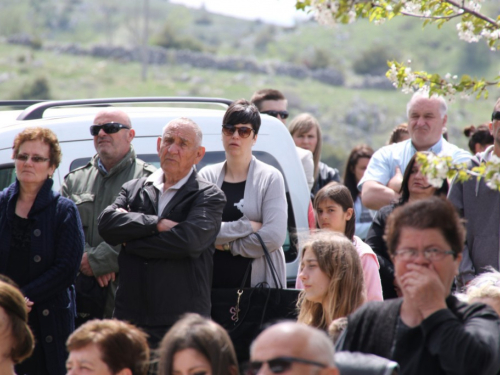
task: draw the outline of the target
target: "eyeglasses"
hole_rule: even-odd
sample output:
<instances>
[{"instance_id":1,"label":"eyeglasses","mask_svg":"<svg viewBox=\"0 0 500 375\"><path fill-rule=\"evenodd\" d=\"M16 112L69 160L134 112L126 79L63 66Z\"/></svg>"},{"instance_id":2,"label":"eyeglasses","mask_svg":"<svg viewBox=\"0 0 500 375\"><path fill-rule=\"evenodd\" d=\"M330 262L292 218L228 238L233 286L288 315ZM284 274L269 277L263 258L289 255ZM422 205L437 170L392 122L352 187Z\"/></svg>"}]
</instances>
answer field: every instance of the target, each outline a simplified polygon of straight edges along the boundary
<instances>
[{"instance_id":1,"label":"eyeglasses","mask_svg":"<svg viewBox=\"0 0 500 375\"><path fill-rule=\"evenodd\" d=\"M20 161L21 162L27 162L31 157L31 161L35 163L40 163L45 162L50 160L50 158L46 158L41 156L35 155L21 154L19 154L15 156L15 159Z\"/></svg>"},{"instance_id":2,"label":"eyeglasses","mask_svg":"<svg viewBox=\"0 0 500 375\"><path fill-rule=\"evenodd\" d=\"M286 111L282 111L268 110L270 111L265 111L259 112L263 114L267 114L273 117L278 117L278 115L283 119L287 119L289 115L290 114Z\"/></svg>"},{"instance_id":3,"label":"eyeglasses","mask_svg":"<svg viewBox=\"0 0 500 375\"><path fill-rule=\"evenodd\" d=\"M119 130L124 129L129 129L131 128L127 126L119 123L110 122L112 123L108 123L99 125L94 125L90 126L90 132L92 136L97 136L102 128L106 134L113 134L118 132Z\"/></svg>"},{"instance_id":4,"label":"eyeglasses","mask_svg":"<svg viewBox=\"0 0 500 375\"><path fill-rule=\"evenodd\" d=\"M450 250L446 251L433 248L423 250L422 252L414 249L402 249L395 252L395 256L404 261L408 261L413 260L417 258L419 253L423 253L425 259L432 261L437 261L443 259L447 255L453 255L455 258L455 252Z\"/></svg>"},{"instance_id":5,"label":"eyeglasses","mask_svg":"<svg viewBox=\"0 0 500 375\"><path fill-rule=\"evenodd\" d=\"M248 138L253 130L251 127L242 127L236 128L235 126L226 124L222 126L222 131L224 135L229 136L233 136L233 134L237 131L240 137L243 138Z\"/></svg>"},{"instance_id":6,"label":"eyeglasses","mask_svg":"<svg viewBox=\"0 0 500 375\"><path fill-rule=\"evenodd\" d=\"M492 121L499 120L500 120L500 111L494 111L492 114Z\"/></svg>"},{"instance_id":7,"label":"eyeglasses","mask_svg":"<svg viewBox=\"0 0 500 375\"><path fill-rule=\"evenodd\" d=\"M324 368L328 366L318 362L300 358L292 357L279 357L264 361L253 361L249 363L247 368L246 375L256 375L264 363L268 363L270 370L275 374L279 374L289 370L294 362L297 363L307 364Z\"/></svg>"}]
</instances>

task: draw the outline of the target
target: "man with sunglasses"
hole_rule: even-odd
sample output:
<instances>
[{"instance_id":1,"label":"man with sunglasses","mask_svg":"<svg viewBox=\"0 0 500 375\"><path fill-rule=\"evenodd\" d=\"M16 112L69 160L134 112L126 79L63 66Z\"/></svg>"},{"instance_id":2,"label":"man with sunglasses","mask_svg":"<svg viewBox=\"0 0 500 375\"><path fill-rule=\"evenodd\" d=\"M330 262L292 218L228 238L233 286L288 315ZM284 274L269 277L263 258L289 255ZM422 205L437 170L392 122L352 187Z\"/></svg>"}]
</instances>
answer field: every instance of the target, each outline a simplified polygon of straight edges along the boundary
<instances>
[{"instance_id":1,"label":"man with sunglasses","mask_svg":"<svg viewBox=\"0 0 500 375\"><path fill-rule=\"evenodd\" d=\"M270 116L275 117L279 120L286 126L286 120L289 116L287 109L287 101L284 95L280 91L273 89L262 89L253 94L250 102L256 106L261 114L266 114ZM314 164L312 152L296 146L297 153L301 161L308 185L310 191L314 183Z\"/></svg>"},{"instance_id":2,"label":"man with sunglasses","mask_svg":"<svg viewBox=\"0 0 500 375\"><path fill-rule=\"evenodd\" d=\"M117 285L118 261L119 246L112 246L106 243L99 234L97 228L97 219L101 212L114 201L124 183L133 179L151 175L157 168L137 158L131 143L135 135L129 116L121 110L104 110L98 112L90 128L90 134L94 140L94 144L97 154L84 166L71 171L65 178L62 188L62 195L72 199L76 204L78 208L85 234L85 249L76 283L77 299L77 325L82 325L85 321L95 318L111 318L114 307L114 298Z\"/></svg>"},{"instance_id":3,"label":"man with sunglasses","mask_svg":"<svg viewBox=\"0 0 500 375\"><path fill-rule=\"evenodd\" d=\"M489 188L483 179L472 178L464 183L454 180L451 186L448 198L457 209L466 222L466 240L463 252L463 259L459 268L458 285L463 286L471 280L478 274L486 271L486 267L490 266L499 271L500 259L499 255L500 243L500 232L499 228L500 218L500 193L495 189ZM494 140L494 144L490 146L483 152L476 154L469 163L469 168L477 167L500 156L500 99L498 99L494 107L489 128Z\"/></svg>"},{"instance_id":4,"label":"man with sunglasses","mask_svg":"<svg viewBox=\"0 0 500 375\"><path fill-rule=\"evenodd\" d=\"M340 371L336 368L334 357L335 352L332 340L323 332L317 329L301 323L289 322L283 322L272 326L263 331L254 341L250 349L250 360L246 374L250 375L295 374L306 375L310 374L319 375L338 375Z\"/></svg>"}]
</instances>

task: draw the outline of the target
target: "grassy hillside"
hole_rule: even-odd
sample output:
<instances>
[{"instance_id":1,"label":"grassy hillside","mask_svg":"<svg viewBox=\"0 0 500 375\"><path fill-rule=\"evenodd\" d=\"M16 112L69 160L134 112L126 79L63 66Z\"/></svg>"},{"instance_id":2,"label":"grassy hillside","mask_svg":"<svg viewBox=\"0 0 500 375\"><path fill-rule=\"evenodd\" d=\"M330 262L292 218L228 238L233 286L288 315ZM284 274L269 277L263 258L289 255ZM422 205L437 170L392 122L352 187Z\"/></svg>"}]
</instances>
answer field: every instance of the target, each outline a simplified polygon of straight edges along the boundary
<instances>
[{"instance_id":1,"label":"grassy hillside","mask_svg":"<svg viewBox=\"0 0 500 375\"><path fill-rule=\"evenodd\" d=\"M12 99L33 91L33 82L41 77L47 81L49 92L43 91L53 99L132 96L213 96L231 98L249 98L255 90L265 87L274 87L283 91L289 100L292 117L307 110L319 118L325 134L324 158L342 170L344 159L352 147L359 143L367 143L376 148L384 144L391 129L405 119L406 103L410 97L397 91L364 90L330 86L309 79L303 80L280 76L196 69L183 65L151 66L147 83L140 80L140 64L58 54L0 43L0 99ZM343 71L349 84L359 81L361 77L353 72L354 61L369 58L371 54L380 52L395 58L412 60L414 68L434 70L440 73L494 74L498 72L498 57L481 44L468 45L458 40L452 24L439 31L432 25L422 29L420 23L405 19L397 19L379 27L363 22L331 29L309 22L290 28L283 28L216 15L171 4L164 0L151 0L151 43L167 28L173 35L197 41L203 50L219 55L234 55L255 56L259 61L272 60L309 64L317 60L318 50L324 62ZM64 22L64 8L58 7L59 16L43 18L44 10L35 11L35 4L55 5L60 4L54 0L39 2L32 0L5 0L0 5L0 35L5 36L24 31L39 36L43 43L56 42L77 42L88 45L96 43L135 46L139 39L140 22L138 2L130 0L99 2L95 0L74 0L63 3L74 5ZM449 106L449 128L451 141L465 147L466 141L460 129L472 123L477 124L488 121L495 98L500 97L500 90L491 90L491 99L484 101L457 101ZM20 22L23 16L32 22Z\"/></svg>"}]
</instances>

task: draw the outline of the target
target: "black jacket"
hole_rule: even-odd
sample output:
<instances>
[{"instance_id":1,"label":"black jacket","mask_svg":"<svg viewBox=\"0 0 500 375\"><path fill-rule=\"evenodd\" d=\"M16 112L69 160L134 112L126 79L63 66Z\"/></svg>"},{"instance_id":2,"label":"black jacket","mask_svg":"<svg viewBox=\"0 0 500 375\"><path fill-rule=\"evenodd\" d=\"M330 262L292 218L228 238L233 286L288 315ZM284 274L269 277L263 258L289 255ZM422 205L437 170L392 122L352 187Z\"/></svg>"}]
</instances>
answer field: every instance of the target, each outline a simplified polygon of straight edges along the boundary
<instances>
[{"instance_id":1,"label":"black jacket","mask_svg":"<svg viewBox=\"0 0 500 375\"><path fill-rule=\"evenodd\" d=\"M318 175L315 180L313 187L311 190L312 199L318 191L329 183L333 181L340 182L340 175L338 170L330 167L323 162L319 162L318 167Z\"/></svg>"},{"instance_id":2,"label":"black jacket","mask_svg":"<svg viewBox=\"0 0 500 375\"><path fill-rule=\"evenodd\" d=\"M339 350L374 354L398 362L401 368L401 375L475 374L488 375L497 374L500 368L500 322L497 314L487 305L476 303L470 305L460 302L451 294L446 300L447 308L437 311L422 321L420 325L410 328L395 341L402 299L394 299L386 301L368 302L348 317L348 323L343 343L341 335L337 344Z\"/></svg>"},{"instance_id":3,"label":"black jacket","mask_svg":"<svg viewBox=\"0 0 500 375\"><path fill-rule=\"evenodd\" d=\"M212 280L214 241L220 229L222 213L226 197L218 187L202 179L194 170L187 182L174 196L161 214L157 212L159 193L152 183L145 177L125 183L115 202L104 210L100 216L98 227L100 235L111 245L125 243L118 258L121 275L116 295L114 317L141 325L155 326L160 325L171 325L184 313L192 311L209 317L211 308L210 295ZM169 231L158 233L157 224L161 217L180 223ZM127 213L116 212L116 208L125 208Z\"/></svg>"}]
</instances>

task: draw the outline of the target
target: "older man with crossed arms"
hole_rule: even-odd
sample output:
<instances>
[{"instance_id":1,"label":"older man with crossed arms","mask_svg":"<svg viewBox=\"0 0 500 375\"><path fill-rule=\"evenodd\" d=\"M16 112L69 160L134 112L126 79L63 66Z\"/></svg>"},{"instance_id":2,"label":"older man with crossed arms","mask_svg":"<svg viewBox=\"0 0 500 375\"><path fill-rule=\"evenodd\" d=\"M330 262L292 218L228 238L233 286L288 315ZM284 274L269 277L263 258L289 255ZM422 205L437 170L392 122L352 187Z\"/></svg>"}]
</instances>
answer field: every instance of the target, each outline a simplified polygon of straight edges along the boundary
<instances>
[{"instance_id":1,"label":"older man with crossed arms","mask_svg":"<svg viewBox=\"0 0 500 375\"><path fill-rule=\"evenodd\" d=\"M161 168L150 176L131 181L125 184L115 202L103 211L99 219L99 231L103 238L112 245L123 244L118 260L121 274L116 296L114 317L132 322L142 328L148 333L151 346L155 348L164 335L183 313L193 312L210 317L211 307L210 296L212 277L214 242L220 228L225 197L222 191L215 185L200 178L193 167L204 157L205 149L202 145L202 132L195 122L187 118L180 118L169 121L157 141L157 147Z\"/></svg>"}]
</instances>

